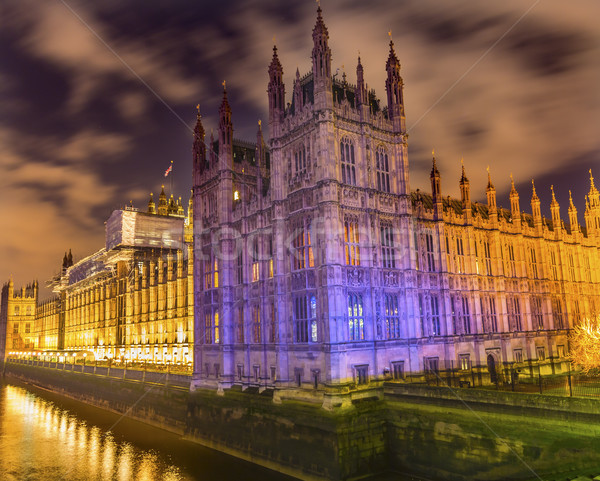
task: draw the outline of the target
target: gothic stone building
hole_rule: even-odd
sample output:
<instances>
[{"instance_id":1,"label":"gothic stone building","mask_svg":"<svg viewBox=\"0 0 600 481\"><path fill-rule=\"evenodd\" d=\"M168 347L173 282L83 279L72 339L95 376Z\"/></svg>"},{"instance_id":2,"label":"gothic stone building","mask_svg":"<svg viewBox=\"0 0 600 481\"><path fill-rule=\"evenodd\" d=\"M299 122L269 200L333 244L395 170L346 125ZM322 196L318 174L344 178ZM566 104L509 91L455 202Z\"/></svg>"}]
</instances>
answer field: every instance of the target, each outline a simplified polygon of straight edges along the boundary
<instances>
[{"instance_id":1,"label":"gothic stone building","mask_svg":"<svg viewBox=\"0 0 600 481\"><path fill-rule=\"evenodd\" d=\"M487 204L472 202L464 168L460 180L461 200L442 196L441 177L433 158L430 194L410 190L402 77L392 41L386 65L387 108L366 87L359 57L354 87L332 75L328 33L319 7L313 34L312 71L302 77L296 72L291 102L286 104L283 70L274 46L268 86L270 142L264 143L260 122L256 144L233 140L232 112L224 90L217 138L205 145L205 131L198 113L193 150L193 184L195 263L195 341L193 386L226 387L236 384L265 386L333 388L446 368L481 365L493 370L502 364L564 359L567 348L567 329L583 317L600 310L600 198L592 180L586 204L585 227L578 225L574 204L569 205L569 226L562 223L555 198L551 204L552 219L543 219L534 187L530 214L522 213L514 183L510 196L511 210L497 208L496 192L490 178L487 188Z\"/></svg>"},{"instance_id":2,"label":"gothic stone building","mask_svg":"<svg viewBox=\"0 0 600 481\"><path fill-rule=\"evenodd\" d=\"M146 213L131 207L115 210L106 223L106 244L100 250L74 263L71 253L65 255L60 273L48 283L56 296L41 302L37 301L37 284L23 290L20 296L14 294L12 281L3 289L2 312L8 323L6 354L36 351L57 351L56 357L74 353L81 358L84 352L91 359L108 359L191 365L193 340L193 300L191 208L186 218L181 200L167 199L163 188L157 206L151 196Z\"/></svg>"}]
</instances>

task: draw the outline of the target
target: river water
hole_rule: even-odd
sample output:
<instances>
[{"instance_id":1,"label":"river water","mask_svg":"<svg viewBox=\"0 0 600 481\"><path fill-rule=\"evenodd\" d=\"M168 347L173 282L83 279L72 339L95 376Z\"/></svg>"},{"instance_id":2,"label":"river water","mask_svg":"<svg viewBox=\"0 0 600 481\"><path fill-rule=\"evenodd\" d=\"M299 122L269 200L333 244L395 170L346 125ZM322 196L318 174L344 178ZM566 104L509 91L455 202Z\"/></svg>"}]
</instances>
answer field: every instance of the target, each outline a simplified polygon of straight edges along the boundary
<instances>
[{"instance_id":1,"label":"river water","mask_svg":"<svg viewBox=\"0 0 600 481\"><path fill-rule=\"evenodd\" d=\"M294 479L184 440L174 434L125 418L113 413L34 389L35 393L23 387L0 382L0 481L84 481L105 480L174 481L203 480L236 481L257 479L279 481Z\"/></svg>"}]
</instances>

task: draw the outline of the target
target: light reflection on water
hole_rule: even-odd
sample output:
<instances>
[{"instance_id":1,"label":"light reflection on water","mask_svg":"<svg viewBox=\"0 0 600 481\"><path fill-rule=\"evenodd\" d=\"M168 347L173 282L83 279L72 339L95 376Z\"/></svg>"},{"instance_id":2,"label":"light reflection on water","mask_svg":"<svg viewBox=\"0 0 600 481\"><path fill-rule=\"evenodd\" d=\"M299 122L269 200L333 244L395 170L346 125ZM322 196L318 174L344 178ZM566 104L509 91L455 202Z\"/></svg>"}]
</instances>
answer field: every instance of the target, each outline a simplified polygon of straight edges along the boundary
<instances>
[{"instance_id":1,"label":"light reflection on water","mask_svg":"<svg viewBox=\"0 0 600 481\"><path fill-rule=\"evenodd\" d=\"M0 480L29 480L33 481L52 480L108 480L127 481L133 479L144 481L186 481L192 479L164 458L150 451L140 449L125 441L116 441L110 432L106 432L95 426L91 426L71 413L19 387L5 385L0 387Z\"/></svg>"}]
</instances>

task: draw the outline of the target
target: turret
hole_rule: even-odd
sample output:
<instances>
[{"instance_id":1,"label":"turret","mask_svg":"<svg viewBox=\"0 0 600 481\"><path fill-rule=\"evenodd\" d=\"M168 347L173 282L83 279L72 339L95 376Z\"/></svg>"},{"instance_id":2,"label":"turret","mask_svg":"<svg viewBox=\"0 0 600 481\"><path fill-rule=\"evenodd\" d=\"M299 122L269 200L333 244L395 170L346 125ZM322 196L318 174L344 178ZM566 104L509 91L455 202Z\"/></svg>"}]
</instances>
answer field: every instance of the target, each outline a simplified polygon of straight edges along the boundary
<instances>
[{"instance_id":1,"label":"turret","mask_svg":"<svg viewBox=\"0 0 600 481\"><path fill-rule=\"evenodd\" d=\"M388 59L386 65L387 76L386 83L386 88L388 100L388 113L389 117L394 123L395 128L403 132L405 131L405 123L403 99L403 81L400 75L400 63L394 50L394 45L392 40L390 40L390 49Z\"/></svg>"},{"instance_id":2,"label":"turret","mask_svg":"<svg viewBox=\"0 0 600 481\"><path fill-rule=\"evenodd\" d=\"M300 74L298 68L296 71L296 78L294 82L294 103L295 113L298 113L302 109L303 105L303 95L302 88L300 84Z\"/></svg>"},{"instance_id":3,"label":"turret","mask_svg":"<svg viewBox=\"0 0 600 481\"><path fill-rule=\"evenodd\" d=\"M571 228L571 232L574 234L579 232L579 226L577 216L577 211L572 198L571 192L569 189L569 206L568 210L569 220Z\"/></svg>"},{"instance_id":4,"label":"turret","mask_svg":"<svg viewBox=\"0 0 600 481\"><path fill-rule=\"evenodd\" d=\"M442 219L443 213L443 204L441 192L441 177L436 165L435 153L436 152L432 151L432 168L430 176L432 191L432 196L434 211L434 215L435 219Z\"/></svg>"},{"instance_id":5,"label":"turret","mask_svg":"<svg viewBox=\"0 0 600 481\"><path fill-rule=\"evenodd\" d=\"M203 173L207 165L206 152L206 146L204 141L205 137L205 132L202 124L200 111L198 103L197 108L197 120L193 135L194 136L193 149L193 175L194 185L200 185L200 177Z\"/></svg>"},{"instance_id":6,"label":"turret","mask_svg":"<svg viewBox=\"0 0 600 481\"><path fill-rule=\"evenodd\" d=\"M551 189L552 198L550 206L553 226L555 234L557 233L562 229L562 224L560 216L560 207L555 197L555 193L552 184Z\"/></svg>"},{"instance_id":7,"label":"turret","mask_svg":"<svg viewBox=\"0 0 600 481\"><path fill-rule=\"evenodd\" d=\"M488 209L489 216L492 223L497 223L497 214L496 191L494 185L492 184L490 172L489 167L487 168L488 178L488 182L486 190Z\"/></svg>"},{"instance_id":8,"label":"turret","mask_svg":"<svg viewBox=\"0 0 600 481\"><path fill-rule=\"evenodd\" d=\"M586 198L586 208L584 216L585 216L586 228L588 232L588 235L600 235L600 194L596 188L594 183L594 179L590 168L589 175L590 173L590 190Z\"/></svg>"},{"instance_id":9,"label":"turret","mask_svg":"<svg viewBox=\"0 0 600 481\"><path fill-rule=\"evenodd\" d=\"M462 202L463 214L465 218L466 223L470 223L472 215L471 206L470 187L470 183L466 175L464 165L464 161L465 160L461 159L461 177L459 182Z\"/></svg>"},{"instance_id":10,"label":"turret","mask_svg":"<svg viewBox=\"0 0 600 481\"><path fill-rule=\"evenodd\" d=\"M258 127L256 145L256 160L258 169L257 182L258 205L262 210L263 200L263 171L265 168L266 159L265 156L266 152L262 129L261 121L259 119L258 123Z\"/></svg>"},{"instance_id":11,"label":"turret","mask_svg":"<svg viewBox=\"0 0 600 481\"><path fill-rule=\"evenodd\" d=\"M271 131L274 135L274 130L278 131L278 125L283 119L285 107L285 86L283 80L283 70L277 55L277 47L274 45L272 60L268 70L269 76L268 92L269 102L269 123L271 127Z\"/></svg>"},{"instance_id":12,"label":"turret","mask_svg":"<svg viewBox=\"0 0 600 481\"><path fill-rule=\"evenodd\" d=\"M73 257L71 249L70 248L67 257L67 267L69 267L73 266Z\"/></svg>"},{"instance_id":13,"label":"turret","mask_svg":"<svg viewBox=\"0 0 600 481\"><path fill-rule=\"evenodd\" d=\"M220 119L219 126L219 170L227 169L231 169L233 164L233 137L232 112L228 101L225 80L223 83L223 97L219 112Z\"/></svg>"},{"instance_id":14,"label":"turret","mask_svg":"<svg viewBox=\"0 0 600 481\"><path fill-rule=\"evenodd\" d=\"M312 53L313 67L313 73L315 81L323 78L327 79L331 79L331 51L328 45L328 30L324 23L322 16L322 12L320 4L317 10L317 18L315 26L313 29L313 49Z\"/></svg>"},{"instance_id":15,"label":"turret","mask_svg":"<svg viewBox=\"0 0 600 481\"><path fill-rule=\"evenodd\" d=\"M188 203L188 209L187 216L189 225L192 226L193 224L193 191L191 191L190 197Z\"/></svg>"},{"instance_id":16,"label":"turret","mask_svg":"<svg viewBox=\"0 0 600 481\"><path fill-rule=\"evenodd\" d=\"M355 94L356 98L356 102L358 106L368 104L367 92L364 81L364 71L363 67L361 63L360 55L359 54L358 61L356 70L357 78L357 84Z\"/></svg>"},{"instance_id":17,"label":"turret","mask_svg":"<svg viewBox=\"0 0 600 481\"><path fill-rule=\"evenodd\" d=\"M520 204L519 201L519 195L515 187L514 180L512 174L510 175L511 183L511 190L509 195L511 207L511 212L512 222L514 226L520 227L521 223Z\"/></svg>"},{"instance_id":18,"label":"turret","mask_svg":"<svg viewBox=\"0 0 600 481\"><path fill-rule=\"evenodd\" d=\"M158 213L160 215L167 215L168 211L167 197L166 196L164 189L164 185L162 185L161 188L161 192L159 196Z\"/></svg>"},{"instance_id":19,"label":"turret","mask_svg":"<svg viewBox=\"0 0 600 481\"><path fill-rule=\"evenodd\" d=\"M150 196L150 198L148 202L148 213L151 214L156 214L156 206L153 197L153 193L151 193Z\"/></svg>"},{"instance_id":20,"label":"turret","mask_svg":"<svg viewBox=\"0 0 600 481\"><path fill-rule=\"evenodd\" d=\"M537 195L533 178L532 180L532 193L531 202L532 214L534 222L534 226L538 229L542 227L541 205L539 197Z\"/></svg>"},{"instance_id":21,"label":"turret","mask_svg":"<svg viewBox=\"0 0 600 481\"><path fill-rule=\"evenodd\" d=\"M182 203L182 199L180 196L177 201L177 215L182 217L186 216L185 215L184 209Z\"/></svg>"},{"instance_id":22,"label":"turret","mask_svg":"<svg viewBox=\"0 0 600 481\"><path fill-rule=\"evenodd\" d=\"M315 110L319 110L325 108L331 108L333 105L333 98L331 68L331 51L328 45L328 31L323 20L320 5L317 10L317 18L315 26L313 29L313 48L312 52L313 70L314 94L314 102Z\"/></svg>"}]
</instances>

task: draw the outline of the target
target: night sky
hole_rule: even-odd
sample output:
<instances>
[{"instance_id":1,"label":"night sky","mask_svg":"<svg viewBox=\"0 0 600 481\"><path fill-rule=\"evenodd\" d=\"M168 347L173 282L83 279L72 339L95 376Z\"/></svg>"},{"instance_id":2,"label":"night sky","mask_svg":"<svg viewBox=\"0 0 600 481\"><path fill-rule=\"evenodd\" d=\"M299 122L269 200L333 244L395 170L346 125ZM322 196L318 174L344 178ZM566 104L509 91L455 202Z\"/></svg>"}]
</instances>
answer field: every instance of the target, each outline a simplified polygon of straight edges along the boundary
<instances>
[{"instance_id":1,"label":"night sky","mask_svg":"<svg viewBox=\"0 0 600 481\"><path fill-rule=\"evenodd\" d=\"M187 203L191 185L192 129L199 103L208 135L217 125L217 112L226 79L236 138L254 140L258 118L267 123L267 70L275 37L286 80L286 100L291 100L292 82L298 67L302 76L311 67L312 32L317 8L313 1L144 1L4 0L0 6L0 283L12 274L18 286L35 278L42 284L58 271L65 251L72 248L76 262L104 245L104 222L113 210L130 202L144 209L151 190L157 195L170 162L174 160L173 191ZM546 216L549 212L550 187L553 183L565 220L570 188L583 223L584 196L589 189L588 169L593 168L600 187L600 28L600 3L594 0L571 2L555 0L485 2L477 1L322 0L323 16L329 30L333 71L346 72L350 83L354 83L359 50L367 81L386 105L384 81L390 29L402 67L409 145L411 188L429 191L430 151L435 147L444 195L458 195L461 156L470 179L473 199L485 200L486 168L489 164L500 205L508 207L509 173L513 173L523 209L529 211L532 176Z\"/></svg>"}]
</instances>

